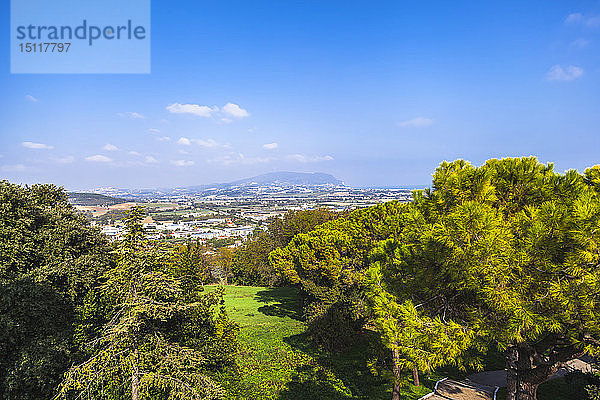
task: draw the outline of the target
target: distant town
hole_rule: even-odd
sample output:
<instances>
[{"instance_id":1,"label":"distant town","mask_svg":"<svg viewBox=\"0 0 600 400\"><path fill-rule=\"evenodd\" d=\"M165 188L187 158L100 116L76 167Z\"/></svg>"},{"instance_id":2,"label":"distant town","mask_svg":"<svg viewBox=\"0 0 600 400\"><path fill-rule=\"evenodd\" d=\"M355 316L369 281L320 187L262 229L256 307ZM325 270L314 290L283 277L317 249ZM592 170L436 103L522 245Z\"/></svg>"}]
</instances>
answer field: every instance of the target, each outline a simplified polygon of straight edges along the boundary
<instances>
[{"instance_id":1,"label":"distant town","mask_svg":"<svg viewBox=\"0 0 600 400\"><path fill-rule=\"evenodd\" d=\"M352 188L330 175L285 172L267 174L229 183L170 189L132 190L107 187L95 189L90 193L69 192L70 201L111 239L119 239L123 232L123 212L136 205L146 206L147 215L143 222L148 239L174 241L197 240L203 243L209 243L216 247L228 246L237 247L257 229L263 227L272 219L282 215L289 211L322 208L339 211L368 207L378 203L394 200L409 201L412 196L410 188Z\"/></svg>"}]
</instances>

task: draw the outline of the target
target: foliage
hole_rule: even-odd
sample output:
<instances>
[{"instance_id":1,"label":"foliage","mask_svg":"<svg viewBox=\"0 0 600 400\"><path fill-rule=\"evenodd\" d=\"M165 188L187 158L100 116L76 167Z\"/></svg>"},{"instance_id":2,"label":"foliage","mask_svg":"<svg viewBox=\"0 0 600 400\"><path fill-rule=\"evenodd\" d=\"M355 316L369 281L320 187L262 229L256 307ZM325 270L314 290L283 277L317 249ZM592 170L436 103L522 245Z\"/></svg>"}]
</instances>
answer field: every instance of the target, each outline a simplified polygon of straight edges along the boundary
<instances>
[{"instance_id":1,"label":"foliage","mask_svg":"<svg viewBox=\"0 0 600 400\"><path fill-rule=\"evenodd\" d=\"M286 246L295 235L309 232L318 226L328 221L338 218L346 214L329 210L324 207L312 210L289 211L280 218L273 219L267 227L266 231L258 231L240 248L236 250L232 266L232 270L236 283L247 285L256 285L275 286L280 285L284 282L269 262L269 254L277 248Z\"/></svg>"},{"instance_id":2,"label":"foliage","mask_svg":"<svg viewBox=\"0 0 600 400\"><path fill-rule=\"evenodd\" d=\"M100 225L108 225L121 220L125 217L125 211L123 210L110 210L104 214L103 215L94 217L94 218L98 223Z\"/></svg>"},{"instance_id":3,"label":"foliage","mask_svg":"<svg viewBox=\"0 0 600 400\"><path fill-rule=\"evenodd\" d=\"M277 247L271 235L267 232L260 231L251 237L240 247L236 249L233 261L231 267L234 282L238 284L247 285L258 286L262 285L267 286L276 286L280 284L280 279L269 263L268 258L269 253Z\"/></svg>"},{"instance_id":4,"label":"foliage","mask_svg":"<svg viewBox=\"0 0 600 400\"><path fill-rule=\"evenodd\" d=\"M591 372L585 373L583 377L578 381L585 381L585 390L588 396L589 400L600 400L600 360L596 357L588 360L591 367Z\"/></svg>"},{"instance_id":5,"label":"foliage","mask_svg":"<svg viewBox=\"0 0 600 400\"><path fill-rule=\"evenodd\" d=\"M228 278L231 273L231 266L233 262L234 254L232 249L228 247L222 247L217 249L213 257L214 268L213 275L219 279L219 283L224 284L228 284Z\"/></svg>"},{"instance_id":6,"label":"foliage","mask_svg":"<svg viewBox=\"0 0 600 400\"><path fill-rule=\"evenodd\" d=\"M240 352L238 358L239 374L223 373L219 375L219 381L224 388L228 399L318 400L327 399L377 400L388 399L390 394L389 381L385 360L387 355L380 352L378 337L373 333L360 335L354 345L342 352L327 352L316 347L306 338L305 325L299 318L302 312L301 299L297 289L292 287L278 287L274 288L238 286L227 286L224 298L228 313L240 327ZM405 378L402 390L403 399L415 400L431 390L426 388L411 386ZM371 358L376 354L383 359L378 361ZM214 290L215 286L210 286L207 291Z\"/></svg>"},{"instance_id":7,"label":"foliage","mask_svg":"<svg viewBox=\"0 0 600 400\"><path fill-rule=\"evenodd\" d=\"M201 287L211 281L210 268L212 258L209 254L209 249L198 241L188 241L186 244L176 245L169 259L169 269L170 273L180 278L183 292L193 294L196 288Z\"/></svg>"},{"instance_id":8,"label":"foliage","mask_svg":"<svg viewBox=\"0 0 600 400\"><path fill-rule=\"evenodd\" d=\"M324 208L317 208L313 210L303 210L289 211L280 218L276 218L269 223L268 231L277 245L277 247L285 247L297 234L308 233L318 226L324 223L338 218L345 215L345 211L341 213Z\"/></svg>"},{"instance_id":9,"label":"foliage","mask_svg":"<svg viewBox=\"0 0 600 400\"><path fill-rule=\"evenodd\" d=\"M396 307L416 310L410 314L378 313L378 325L384 338L389 336L382 318L395 318L393 331L410 330L419 321L433 321L433 331L419 334L429 337L423 342L417 341L419 353L405 352L405 360L427 368L455 360L462 343L452 352L430 359L427 352L445 341L460 342L466 340L470 347L481 350L494 343L507 354L509 399L534 397L537 386L554 373L563 362L585 353L598 354L600 334L600 254L596 232L600 227L600 203L597 190L598 167L588 170L585 177L571 170L562 175L554 172L551 164L542 165L534 158L491 160L478 169L461 160L441 164L434 176L432 189L416 195L416 200L404 213L401 232L390 240L381 242L375 252L370 275L379 277L370 284L373 295L386 297ZM464 353L466 362L478 363L477 358ZM410 346L415 338L400 341L403 347Z\"/></svg>"},{"instance_id":10,"label":"foliage","mask_svg":"<svg viewBox=\"0 0 600 400\"><path fill-rule=\"evenodd\" d=\"M288 281L299 286L306 301L305 312L312 338L320 345L331 350L346 347L350 344L363 323L365 314L364 301L364 277L369 265L369 253L379 241L396 235L399 230L399 219L407 205L397 202L389 202L365 209L355 211L347 215L319 226L309 233L296 235L286 247L274 250L269 257L276 270Z\"/></svg>"},{"instance_id":11,"label":"foliage","mask_svg":"<svg viewBox=\"0 0 600 400\"><path fill-rule=\"evenodd\" d=\"M71 368L66 374L58 398L80 397L99 399L145 398L164 399L223 399L223 389L209 377L208 372L232 365L237 348L236 326L228 320L224 306L216 314L214 309L222 300L222 289L203 296L201 285L195 288L190 284L189 267L173 268L173 262L181 259L181 252L171 255L149 245L145 240L141 222L142 208L134 207L127 214L125 221L127 231L117 248L116 266L106 273L106 282L98 289L103 303L109 305L108 317L97 338L87 343L86 349L89 355L84 362Z\"/></svg>"},{"instance_id":12,"label":"foliage","mask_svg":"<svg viewBox=\"0 0 600 400\"><path fill-rule=\"evenodd\" d=\"M126 203L128 200L121 198L117 198L100 194L93 193L77 192L70 192L67 194L70 202L77 205L90 206L110 206L118 204Z\"/></svg>"},{"instance_id":13,"label":"foliage","mask_svg":"<svg viewBox=\"0 0 600 400\"><path fill-rule=\"evenodd\" d=\"M0 180L0 355L0 398L12 399L50 398L63 372L76 355L74 343L74 325L77 320L77 309L82 306L85 296L109 264L108 243L96 228L92 227L68 202L64 190L51 185L36 185L23 187Z\"/></svg>"},{"instance_id":14,"label":"foliage","mask_svg":"<svg viewBox=\"0 0 600 400\"><path fill-rule=\"evenodd\" d=\"M599 400L597 389L592 389L597 387L598 381L598 377L592 375L588 373L583 373L579 371L575 371L559 378L554 378L543 383L539 387L537 391L537 400ZM506 400L506 387L501 387L497 393L497 400Z\"/></svg>"},{"instance_id":15,"label":"foliage","mask_svg":"<svg viewBox=\"0 0 600 400\"><path fill-rule=\"evenodd\" d=\"M477 345L474 341L475 332L452 321L443 321L440 316L430 317L426 315L420 315L411 301L400 302L397 298L383 289L381 271L376 263L369 271L369 283L371 287L369 295L374 315L374 321L384 345L392 351L394 364L394 370L399 380L401 376L399 372L403 370L411 370L429 372L436 368L450 364L465 369L469 361L472 368L480 365L462 357L470 347Z\"/></svg>"},{"instance_id":16,"label":"foliage","mask_svg":"<svg viewBox=\"0 0 600 400\"><path fill-rule=\"evenodd\" d=\"M207 246L211 247L212 248L222 248L228 246L234 245L237 239L234 237L228 237L224 238L216 238L208 239L206 242Z\"/></svg>"}]
</instances>

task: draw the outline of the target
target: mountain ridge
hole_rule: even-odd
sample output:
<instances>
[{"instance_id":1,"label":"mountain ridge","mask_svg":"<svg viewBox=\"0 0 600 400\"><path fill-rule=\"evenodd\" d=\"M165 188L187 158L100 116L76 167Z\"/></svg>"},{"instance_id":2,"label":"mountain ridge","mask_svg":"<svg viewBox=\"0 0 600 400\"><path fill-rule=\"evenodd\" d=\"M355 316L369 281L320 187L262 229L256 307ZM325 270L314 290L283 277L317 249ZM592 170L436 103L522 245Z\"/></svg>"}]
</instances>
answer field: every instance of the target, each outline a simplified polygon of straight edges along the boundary
<instances>
[{"instance_id":1,"label":"mountain ridge","mask_svg":"<svg viewBox=\"0 0 600 400\"><path fill-rule=\"evenodd\" d=\"M279 172L271 172L227 182L185 186L166 188L142 189L132 189L108 187L97 188L92 191L94 193L107 195L128 197L132 196L156 194L201 194L206 192L248 188L276 186L289 187L297 186L322 187L328 187L345 186L344 182L340 180L328 173L316 172L309 173L305 172L300 172L278 171Z\"/></svg>"},{"instance_id":2,"label":"mountain ridge","mask_svg":"<svg viewBox=\"0 0 600 400\"><path fill-rule=\"evenodd\" d=\"M255 184L260 185L271 185L275 184L313 186L326 185L343 185L344 183L330 174L317 172L313 173L279 171L281 172L272 172L258 175L229 182L204 185L186 186L185 189L203 189L216 188L220 189L230 187Z\"/></svg>"}]
</instances>

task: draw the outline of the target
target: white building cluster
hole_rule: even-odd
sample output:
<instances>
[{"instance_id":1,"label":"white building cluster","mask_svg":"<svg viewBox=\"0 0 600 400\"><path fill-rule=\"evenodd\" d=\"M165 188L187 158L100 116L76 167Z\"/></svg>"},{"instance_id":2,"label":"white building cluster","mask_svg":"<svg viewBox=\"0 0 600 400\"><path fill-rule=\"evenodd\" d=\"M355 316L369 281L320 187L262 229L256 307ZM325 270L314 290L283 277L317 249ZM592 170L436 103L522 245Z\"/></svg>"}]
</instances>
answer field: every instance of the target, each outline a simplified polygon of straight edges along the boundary
<instances>
[{"instance_id":1,"label":"white building cluster","mask_svg":"<svg viewBox=\"0 0 600 400\"><path fill-rule=\"evenodd\" d=\"M202 227L210 221L190 221L177 223L171 222L166 222L162 223L156 222L143 224L148 239L158 239L162 237L198 239L202 241L213 239L239 238L243 240L254 231L255 226L236 226L228 222L229 227L217 228ZM114 240L119 239L125 228L121 226L106 226L102 228L102 233ZM220 223L225 223L225 219L215 219L209 222L213 224Z\"/></svg>"}]
</instances>

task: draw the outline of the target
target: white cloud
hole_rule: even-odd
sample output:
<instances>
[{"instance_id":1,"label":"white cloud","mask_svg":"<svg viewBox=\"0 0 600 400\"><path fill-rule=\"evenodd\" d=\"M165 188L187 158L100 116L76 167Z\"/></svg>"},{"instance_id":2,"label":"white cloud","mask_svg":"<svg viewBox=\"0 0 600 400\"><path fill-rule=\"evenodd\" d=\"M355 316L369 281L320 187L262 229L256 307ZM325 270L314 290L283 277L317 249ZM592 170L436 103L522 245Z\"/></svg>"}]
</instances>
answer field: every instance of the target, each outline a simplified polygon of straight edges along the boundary
<instances>
[{"instance_id":1,"label":"white cloud","mask_svg":"<svg viewBox=\"0 0 600 400\"><path fill-rule=\"evenodd\" d=\"M263 148L270 150L277 149L278 147L278 143L274 142L272 143L268 143L263 145Z\"/></svg>"},{"instance_id":2,"label":"white cloud","mask_svg":"<svg viewBox=\"0 0 600 400\"><path fill-rule=\"evenodd\" d=\"M274 160L274 158L266 157L247 157L241 153L231 153L224 156L208 160L207 162L211 164L215 164L223 166L246 165L251 165L270 162Z\"/></svg>"},{"instance_id":3,"label":"white cloud","mask_svg":"<svg viewBox=\"0 0 600 400\"><path fill-rule=\"evenodd\" d=\"M23 164L13 164L11 165L5 165L1 167L2 171L11 172L22 172L26 170L28 168Z\"/></svg>"},{"instance_id":4,"label":"white cloud","mask_svg":"<svg viewBox=\"0 0 600 400\"><path fill-rule=\"evenodd\" d=\"M178 153L181 154L186 155L190 154L190 152L182 149L178 150Z\"/></svg>"},{"instance_id":5,"label":"white cloud","mask_svg":"<svg viewBox=\"0 0 600 400\"><path fill-rule=\"evenodd\" d=\"M149 164L154 164L160 162L157 159L152 156L146 156L145 158L145 162Z\"/></svg>"},{"instance_id":6,"label":"white cloud","mask_svg":"<svg viewBox=\"0 0 600 400\"><path fill-rule=\"evenodd\" d=\"M249 112L238 105L230 102L229 102L221 108L215 106L211 106L195 104L188 104L174 103L167 106L166 108L170 113L181 114L190 114L202 117L217 117L222 116L216 121L223 123L228 123L232 122L232 118L241 119L250 116Z\"/></svg>"},{"instance_id":7,"label":"white cloud","mask_svg":"<svg viewBox=\"0 0 600 400\"><path fill-rule=\"evenodd\" d=\"M109 143L102 147L103 150L110 151L118 151L119 149L118 147L114 145Z\"/></svg>"},{"instance_id":8,"label":"white cloud","mask_svg":"<svg viewBox=\"0 0 600 400\"><path fill-rule=\"evenodd\" d=\"M575 40L570 43L571 46L577 48L584 48L588 46L591 42L592 41L582 38L580 38Z\"/></svg>"},{"instance_id":9,"label":"white cloud","mask_svg":"<svg viewBox=\"0 0 600 400\"><path fill-rule=\"evenodd\" d=\"M176 143L180 145L190 146L192 142L191 141L191 140L185 137L181 137Z\"/></svg>"},{"instance_id":10,"label":"white cloud","mask_svg":"<svg viewBox=\"0 0 600 400\"><path fill-rule=\"evenodd\" d=\"M179 114L192 114L197 116L206 117L210 117L214 113L218 111L218 107L211 107L203 105L193 104L186 104L174 103L166 107L169 112Z\"/></svg>"},{"instance_id":11,"label":"white cloud","mask_svg":"<svg viewBox=\"0 0 600 400\"><path fill-rule=\"evenodd\" d=\"M210 148L219 147L220 147L221 145L213 139L209 139L205 140L201 139L191 139L184 137L182 137L177 140L177 144L185 146L189 146L193 143L195 143L202 147ZM222 146L222 147L228 147L224 145L223 145Z\"/></svg>"},{"instance_id":12,"label":"white cloud","mask_svg":"<svg viewBox=\"0 0 600 400\"><path fill-rule=\"evenodd\" d=\"M403 127L426 127L432 125L434 121L431 119L423 117L417 117L412 119L403 121L398 123L398 126Z\"/></svg>"},{"instance_id":13,"label":"white cloud","mask_svg":"<svg viewBox=\"0 0 600 400\"><path fill-rule=\"evenodd\" d=\"M573 13L568 15L565 21L567 24L576 25L581 25L588 28L594 28L600 26L600 15L585 15L581 13Z\"/></svg>"},{"instance_id":14,"label":"white cloud","mask_svg":"<svg viewBox=\"0 0 600 400\"><path fill-rule=\"evenodd\" d=\"M26 142L22 142L22 146L31 149L53 149L54 147L46 144L33 142L25 141Z\"/></svg>"},{"instance_id":15,"label":"white cloud","mask_svg":"<svg viewBox=\"0 0 600 400\"><path fill-rule=\"evenodd\" d=\"M122 113L116 113L121 117L125 118L140 119L145 119L147 118L143 115L139 113L135 112L126 112Z\"/></svg>"},{"instance_id":16,"label":"white cloud","mask_svg":"<svg viewBox=\"0 0 600 400\"><path fill-rule=\"evenodd\" d=\"M221 108L222 112L234 118L244 118L249 116L250 115L247 110L243 109L238 105L230 102Z\"/></svg>"},{"instance_id":17,"label":"white cloud","mask_svg":"<svg viewBox=\"0 0 600 400\"><path fill-rule=\"evenodd\" d=\"M554 65L545 75L546 79L550 81L571 81L580 78L584 73L583 69L572 65L568 66L564 68L559 65Z\"/></svg>"},{"instance_id":18,"label":"white cloud","mask_svg":"<svg viewBox=\"0 0 600 400\"><path fill-rule=\"evenodd\" d=\"M129 151L128 154L130 155L137 156L141 156L141 154L139 152L135 151Z\"/></svg>"},{"instance_id":19,"label":"white cloud","mask_svg":"<svg viewBox=\"0 0 600 400\"><path fill-rule=\"evenodd\" d=\"M91 162L98 162L107 163L112 162L112 159L103 155L94 155L92 156L86 157L85 160Z\"/></svg>"},{"instance_id":20,"label":"white cloud","mask_svg":"<svg viewBox=\"0 0 600 400\"><path fill-rule=\"evenodd\" d=\"M195 139L197 140L194 140L199 146L204 147L211 148L219 146L219 145L215 140L211 139L204 140L200 139Z\"/></svg>"},{"instance_id":21,"label":"white cloud","mask_svg":"<svg viewBox=\"0 0 600 400\"><path fill-rule=\"evenodd\" d=\"M162 136L164 137L159 137L155 140L158 140L160 142L167 142L171 141L171 138L167 136Z\"/></svg>"},{"instance_id":22,"label":"white cloud","mask_svg":"<svg viewBox=\"0 0 600 400\"><path fill-rule=\"evenodd\" d=\"M64 157L52 158L53 161L60 164L67 164L72 163L75 161L75 157L71 156L66 156Z\"/></svg>"},{"instance_id":23,"label":"white cloud","mask_svg":"<svg viewBox=\"0 0 600 400\"><path fill-rule=\"evenodd\" d=\"M315 162L330 161L335 159L331 156L329 155L321 156L315 156L299 154L290 154L286 156L286 158L303 163L310 163Z\"/></svg>"},{"instance_id":24,"label":"white cloud","mask_svg":"<svg viewBox=\"0 0 600 400\"><path fill-rule=\"evenodd\" d=\"M578 23L582 21L583 19L583 15L580 13L570 13L565 20L565 23L569 24Z\"/></svg>"},{"instance_id":25,"label":"white cloud","mask_svg":"<svg viewBox=\"0 0 600 400\"><path fill-rule=\"evenodd\" d=\"M195 163L194 161L186 160L172 160L171 163L172 164L176 166L183 167L193 166Z\"/></svg>"},{"instance_id":26,"label":"white cloud","mask_svg":"<svg viewBox=\"0 0 600 400\"><path fill-rule=\"evenodd\" d=\"M149 131L153 133L160 133L160 130L155 128L149 128Z\"/></svg>"},{"instance_id":27,"label":"white cloud","mask_svg":"<svg viewBox=\"0 0 600 400\"><path fill-rule=\"evenodd\" d=\"M35 103L39 102L39 100L33 96L28 94L25 97L26 100L31 102Z\"/></svg>"}]
</instances>

